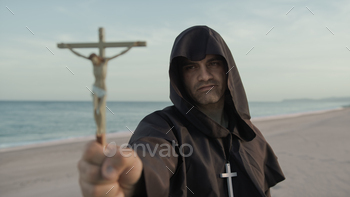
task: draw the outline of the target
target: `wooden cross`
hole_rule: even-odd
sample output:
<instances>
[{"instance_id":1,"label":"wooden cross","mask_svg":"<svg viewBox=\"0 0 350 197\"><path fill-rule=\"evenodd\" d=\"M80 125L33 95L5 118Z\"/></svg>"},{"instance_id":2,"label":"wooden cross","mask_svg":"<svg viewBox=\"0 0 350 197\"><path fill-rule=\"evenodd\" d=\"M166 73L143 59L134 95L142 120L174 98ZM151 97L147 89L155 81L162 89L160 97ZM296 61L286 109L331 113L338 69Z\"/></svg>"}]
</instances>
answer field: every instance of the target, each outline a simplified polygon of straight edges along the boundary
<instances>
[{"instance_id":1,"label":"wooden cross","mask_svg":"<svg viewBox=\"0 0 350 197\"><path fill-rule=\"evenodd\" d=\"M92 92L94 109L94 116L97 127L96 134L97 141L105 147L106 141L105 137L106 127L106 120L105 115L106 107L106 89L105 80L107 69L107 62L125 53L133 47L138 46L146 46L146 42L105 42L104 37L104 29L99 27L99 42L95 43L63 43L57 44L57 48L67 48L71 50L76 55L92 61L94 69L95 83L94 83ZM105 47L128 47L127 49L116 55L109 58L105 58ZM93 53L89 56L85 56L73 50L73 48L99 48L99 56Z\"/></svg>"},{"instance_id":2,"label":"wooden cross","mask_svg":"<svg viewBox=\"0 0 350 197\"><path fill-rule=\"evenodd\" d=\"M225 165L226 169L226 173L224 173L220 174L220 177L223 178L227 178L227 182L228 188L229 197L234 197L233 191L232 180L231 178L237 176L237 172L235 172L231 173L230 163L226 163Z\"/></svg>"},{"instance_id":3,"label":"wooden cross","mask_svg":"<svg viewBox=\"0 0 350 197\"><path fill-rule=\"evenodd\" d=\"M99 28L99 42L97 43L75 43L65 44L63 43L57 44L58 49L59 48L99 48L99 56L103 58L105 57L105 48L110 47L121 47L140 46L146 46L146 42L110 42L106 43L104 37L105 37L103 28ZM68 47L65 45L69 45L69 47Z\"/></svg>"}]
</instances>

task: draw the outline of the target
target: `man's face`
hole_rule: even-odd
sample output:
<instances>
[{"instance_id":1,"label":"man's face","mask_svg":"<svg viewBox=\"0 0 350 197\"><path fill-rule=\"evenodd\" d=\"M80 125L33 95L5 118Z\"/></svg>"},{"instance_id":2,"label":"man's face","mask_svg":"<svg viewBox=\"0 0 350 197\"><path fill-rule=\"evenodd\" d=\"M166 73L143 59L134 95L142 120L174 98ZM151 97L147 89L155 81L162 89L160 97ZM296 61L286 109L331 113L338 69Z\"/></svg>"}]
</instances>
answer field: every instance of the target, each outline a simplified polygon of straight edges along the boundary
<instances>
[{"instance_id":1,"label":"man's face","mask_svg":"<svg viewBox=\"0 0 350 197\"><path fill-rule=\"evenodd\" d=\"M217 55L210 55L208 54L203 60L199 61L194 61L186 60L182 68L183 80L185 88L189 96L195 101L197 105L206 105L215 103L222 99L224 94L227 87L227 81L225 72L226 70L226 66L224 61L222 57Z\"/></svg>"}]
</instances>

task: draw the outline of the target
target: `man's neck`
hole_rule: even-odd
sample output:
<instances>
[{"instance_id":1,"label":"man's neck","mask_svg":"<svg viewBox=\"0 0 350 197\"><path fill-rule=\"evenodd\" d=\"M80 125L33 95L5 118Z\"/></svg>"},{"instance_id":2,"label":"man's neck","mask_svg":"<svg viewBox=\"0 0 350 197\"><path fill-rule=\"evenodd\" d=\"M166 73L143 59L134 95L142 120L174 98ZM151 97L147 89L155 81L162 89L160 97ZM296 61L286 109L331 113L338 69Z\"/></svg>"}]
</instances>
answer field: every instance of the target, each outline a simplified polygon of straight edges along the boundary
<instances>
[{"instance_id":1,"label":"man's neck","mask_svg":"<svg viewBox=\"0 0 350 197\"><path fill-rule=\"evenodd\" d=\"M225 120L224 105L224 97L223 97L217 102L212 104L202 105L197 105L197 106L199 109L201 111L213 120L222 126L226 128L228 125L228 123L226 119Z\"/></svg>"}]
</instances>

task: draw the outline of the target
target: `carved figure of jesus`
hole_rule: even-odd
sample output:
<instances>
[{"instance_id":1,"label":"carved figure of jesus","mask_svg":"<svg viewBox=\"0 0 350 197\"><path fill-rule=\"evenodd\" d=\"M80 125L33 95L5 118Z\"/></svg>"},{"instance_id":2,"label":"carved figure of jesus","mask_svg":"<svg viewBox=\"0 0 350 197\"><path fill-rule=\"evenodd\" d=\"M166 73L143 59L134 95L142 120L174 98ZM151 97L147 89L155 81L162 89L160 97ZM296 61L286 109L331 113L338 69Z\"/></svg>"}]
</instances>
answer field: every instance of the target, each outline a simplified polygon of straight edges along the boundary
<instances>
[{"instance_id":1,"label":"carved figure of jesus","mask_svg":"<svg viewBox=\"0 0 350 197\"><path fill-rule=\"evenodd\" d=\"M64 45L71 50L75 55L91 60L93 67L93 72L95 77L95 81L93 85L92 91L94 112L94 118L96 123L97 129L96 133L97 141L101 142L101 144L106 144L101 140L106 140L100 136L105 133L106 125L105 111L106 109L106 87L105 80L107 72L107 65L108 61L117 57L125 53L131 49L135 45L132 45L125 50L118 54L112 57L108 58L103 58L93 53L88 57L84 56L79 53L75 51L67 44Z\"/></svg>"}]
</instances>

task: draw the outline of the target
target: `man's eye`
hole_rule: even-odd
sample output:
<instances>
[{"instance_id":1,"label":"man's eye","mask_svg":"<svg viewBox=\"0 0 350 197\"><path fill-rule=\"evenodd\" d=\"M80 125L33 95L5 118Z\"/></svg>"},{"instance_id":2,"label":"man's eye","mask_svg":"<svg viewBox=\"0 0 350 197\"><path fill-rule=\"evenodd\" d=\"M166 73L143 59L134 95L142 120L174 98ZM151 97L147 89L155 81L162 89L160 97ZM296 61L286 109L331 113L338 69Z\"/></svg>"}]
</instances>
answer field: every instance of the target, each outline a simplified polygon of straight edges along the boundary
<instances>
[{"instance_id":1,"label":"man's eye","mask_svg":"<svg viewBox=\"0 0 350 197\"><path fill-rule=\"evenodd\" d=\"M209 66L210 65L211 66L220 66L222 64L218 61L213 61L215 62L210 62Z\"/></svg>"},{"instance_id":2,"label":"man's eye","mask_svg":"<svg viewBox=\"0 0 350 197\"><path fill-rule=\"evenodd\" d=\"M192 65L188 66L187 67L186 65L185 70L190 70L196 68Z\"/></svg>"}]
</instances>

